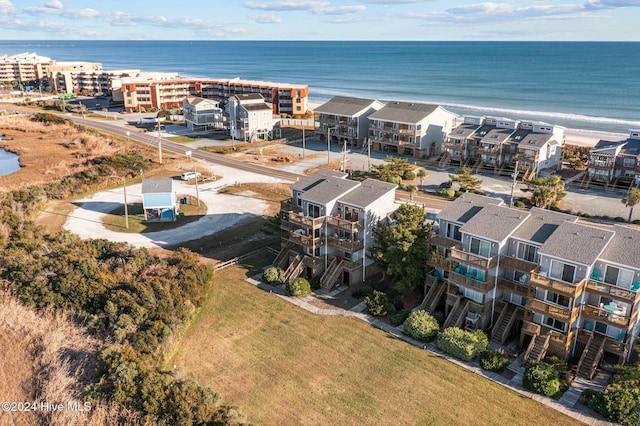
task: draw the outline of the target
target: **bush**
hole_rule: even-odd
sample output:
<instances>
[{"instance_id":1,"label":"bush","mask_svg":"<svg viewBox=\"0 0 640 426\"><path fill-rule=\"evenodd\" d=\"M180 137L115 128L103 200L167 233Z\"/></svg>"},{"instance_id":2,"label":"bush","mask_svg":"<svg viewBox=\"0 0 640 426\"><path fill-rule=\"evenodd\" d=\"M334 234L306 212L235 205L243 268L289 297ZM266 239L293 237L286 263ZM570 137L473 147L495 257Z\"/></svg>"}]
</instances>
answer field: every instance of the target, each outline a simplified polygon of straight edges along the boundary
<instances>
[{"instance_id":1,"label":"bush","mask_svg":"<svg viewBox=\"0 0 640 426\"><path fill-rule=\"evenodd\" d=\"M622 217L616 217L613 219L617 222L625 222L626 220Z\"/></svg>"},{"instance_id":2,"label":"bush","mask_svg":"<svg viewBox=\"0 0 640 426\"><path fill-rule=\"evenodd\" d=\"M439 327L438 323L434 317L426 311L422 310L418 310L410 313L410 314L404 323L404 333L416 339L424 342L428 342L432 341L439 331Z\"/></svg>"},{"instance_id":3,"label":"bush","mask_svg":"<svg viewBox=\"0 0 640 426\"><path fill-rule=\"evenodd\" d=\"M320 281L321 276L316 276L310 279L310 286L312 290L316 290L321 288Z\"/></svg>"},{"instance_id":4,"label":"bush","mask_svg":"<svg viewBox=\"0 0 640 426\"><path fill-rule=\"evenodd\" d=\"M484 369L489 371L498 372L503 371L507 366L509 362L507 356L501 351L486 350L481 354L480 361L480 366Z\"/></svg>"},{"instance_id":5,"label":"bush","mask_svg":"<svg viewBox=\"0 0 640 426\"><path fill-rule=\"evenodd\" d=\"M441 189L437 189L436 192L437 195L449 198L453 198L455 196L456 192L453 190L452 189L440 188Z\"/></svg>"},{"instance_id":6,"label":"bush","mask_svg":"<svg viewBox=\"0 0 640 426\"><path fill-rule=\"evenodd\" d=\"M310 293L311 289L309 281L304 278L300 277L298 278L294 278L287 281L286 286L286 291L288 295L296 297L303 296Z\"/></svg>"},{"instance_id":7,"label":"bush","mask_svg":"<svg viewBox=\"0 0 640 426\"><path fill-rule=\"evenodd\" d=\"M524 202L522 201L516 201L514 204L514 206L518 208L522 208L526 206Z\"/></svg>"},{"instance_id":8,"label":"bush","mask_svg":"<svg viewBox=\"0 0 640 426\"><path fill-rule=\"evenodd\" d=\"M275 267L270 267L263 272L262 279L265 282L271 285L278 285L282 283L284 279L284 272L281 268Z\"/></svg>"},{"instance_id":9,"label":"bush","mask_svg":"<svg viewBox=\"0 0 640 426\"><path fill-rule=\"evenodd\" d=\"M411 312L409 309L401 309L389 317L390 323L394 326L398 326L404 323L405 321L409 316Z\"/></svg>"},{"instance_id":10,"label":"bush","mask_svg":"<svg viewBox=\"0 0 640 426\"><path fill-rule=\"evenodd\" d=\"M403 178L404 180L408 180L412 181L416 179L416 174L412 171L408 171L404 173Z\"/></svg>"},{"instance_id":11,"label":"bush","mask_svg":"<svg viewBox=\"0 0 640 426\"><path fill-rule=\"evenodd\" d=\"M485 351L488 346L488 337L480 330L471 332L455 327L446 328L438 337L437 342L438 347L443 351L465 361L470 361L479 354Z\"/></svg>"},{"instance_id":12,"label":"bush","mask_svg":"<svg viewBox=\"0 0 640 426\"><path fill-rule=\"evenodd\" d=\"M373 293L374 289L370 286L366 285L364 285L359 288L352 291L351 295L355 298L362 298L368 296L369 296Z\"/></svg>"},{"instance_id":13,"label":"bush","mask_svg":"<svg viewBox=\"0 0 640 426\"><path fill-rule=\"evenodd\" d=\"M640 225L640 219L636 219L631 222L636 225Z\"/></svg>"},{"instance_id":14,"label":"bush","mask_svg":"<svg viewBox=\"0 0 640 426\"><path fill-rule=\"evenodd\" d=\"M584 218L589 218L592 216L588 213L582 213L581 217L582 216Z\"/></svg>"},{"instance_id":15,"label":"bush","mask_svg":"<svg viewBox=\"0 0 640 426\"><path fill-rule=\"evenodd\" d=\"M607 389L590 397L587 401L587 405L591 408L604 416L611 421L627 425L636 425L640 424L640 391L636 388L617 388L612 390Z\"/></svg>"},{"instance_id":16,"label":"bush","mask_svg":"<svg viewBox=\"0 0 640 426\"><path fill-rule=\"evenodd\" d=\"M374 290L371 295L365 297L365 302L368 310L372 315L379 316L384 316L389 313L393 314L395 311L392 304L389 303L388 296L384 293L380 291ZM390 312L391 309L394 312Z\"/></svg>"},{"instance_id":17,"label":"bush","mask_svg":"<svg viewBox=\"0 0 640 426\"><path fill-rule=\"evenodd\" d=\"M526 389L536 393L551 397L559 393L560 391L560 381L558 371L554 366L543 362L537 362L526 369L523 378L523 384Z\"/></svg>"}]
</instances>

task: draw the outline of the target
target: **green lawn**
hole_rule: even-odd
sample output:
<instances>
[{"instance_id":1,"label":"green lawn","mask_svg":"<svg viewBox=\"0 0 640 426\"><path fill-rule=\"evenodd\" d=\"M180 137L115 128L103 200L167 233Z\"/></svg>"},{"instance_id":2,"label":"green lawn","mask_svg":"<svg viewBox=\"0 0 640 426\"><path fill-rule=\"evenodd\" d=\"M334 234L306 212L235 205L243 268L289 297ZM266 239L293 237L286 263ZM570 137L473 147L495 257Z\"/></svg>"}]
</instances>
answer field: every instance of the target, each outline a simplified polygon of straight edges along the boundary
<instances>
[{"instance_id":1,"label":"green lawn","mask_svg":"<svg viewBox=\"0 0 640 426\"><path fill-rule=\"evenodd\" d=\"M176 365L179 376L192 378L220 393L224 403L237 405L248 417L248 421L260 424L345 425L377 424L466 425L480 424L511 425L550 424L580 424L557 412L393 337L361 321L352 318L316 316L266 292L257 289L243 280L250 273L242 267L233 267L217 273L215 284L207 302L167 361L168 366Z\"/></svg>"}]
</instances>

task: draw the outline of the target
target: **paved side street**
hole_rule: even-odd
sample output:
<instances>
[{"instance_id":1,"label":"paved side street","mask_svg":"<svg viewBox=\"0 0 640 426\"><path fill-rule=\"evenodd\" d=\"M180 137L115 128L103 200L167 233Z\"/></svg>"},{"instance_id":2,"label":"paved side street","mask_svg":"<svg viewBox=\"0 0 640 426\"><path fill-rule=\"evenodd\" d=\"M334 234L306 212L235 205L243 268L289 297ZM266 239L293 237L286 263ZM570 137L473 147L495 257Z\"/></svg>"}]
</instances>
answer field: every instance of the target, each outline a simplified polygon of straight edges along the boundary
<instances>
[{"instance_id":1,"label":"paved side street","mask_svg":"<svg viewBox=\"0 0 640 426\"><path fill-rule=\"evenodd\" d=\"M570 387L558 401L536 394L524 389L522 382L524 370L521 357L512 361L507 368L510 374L504 375L484 370L479 366L478 362L466 363L441 351L435 342L425 343L416 340L402 333L402 326L395 327L365 312L366 308L364 301L348 310L337 308L326 309L320 308L311 302L315 299L323 300L329 299L344 291L349 291L348 287L340 287L329 292L322 290L316 290L310 294L300 298L290 297L285 294L284 285L272 286L262 282L259 275L247 279L248 282L263 290L273 294L301 308L318 315L349 316L366 322L412 345L422 348L467 370L491 380L525 396L591 426L611 426L615 423L610 423L578 401L582 391L588 388L600 391L606 386L608 375L599 372L592 382L577 377ZM491 349L497 349L494 344L490 344Z\"/></svg>"}]
</instances>

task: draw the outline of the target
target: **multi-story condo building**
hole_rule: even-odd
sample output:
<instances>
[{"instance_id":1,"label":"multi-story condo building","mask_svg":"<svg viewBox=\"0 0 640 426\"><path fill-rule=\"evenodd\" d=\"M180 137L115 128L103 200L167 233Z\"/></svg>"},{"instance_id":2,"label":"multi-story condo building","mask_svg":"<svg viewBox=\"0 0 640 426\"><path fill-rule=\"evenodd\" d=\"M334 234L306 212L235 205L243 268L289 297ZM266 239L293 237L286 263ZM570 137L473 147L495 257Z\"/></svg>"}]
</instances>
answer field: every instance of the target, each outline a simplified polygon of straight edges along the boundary
<instances>
[{"instance_id":1,"label":"multi-story condo building","mask_svg":"<svg viewBox=\"0 0 640 426\"><path fill-rule=\"evenodd\" d=\"M611 141L601 140L595 145L591 151L587 174L588 183L593 181L598 182L629 187L631 185L636 186L640 184L640 130L632 130L628 138L620 141Z\"/></svg>"},{"instance_id":2,"label":"multi-story condo building","mask_svg":"<svg viewBox=\"0 0 640 426\"><path fill-rule=\"evenodd\" d=\"M482 170L491 170L498 175L505 170L513 171L517 166L518 171L523 172L522 178L537 177L541 170L548 169L555 170L561 165L561 148L564 142L564 128L539 122L527 121L519 121L503 118L464 116L461 124L455 127L447 136L445 144L445 156L440 160L440 165L444 167L452 163L457 165L471 167L474 172Z\"/></svg>"},{"instance_id":3,"label":"multi-story condo building","mask_svg":"<svg viewBox=\"0 0 640 426\"><path fill-rule=\"evenodd\" d=\"M579 360L578 373L591 378L601 360L625 363L628 359L639 328L637 292L640 288L640 230L616 225L610 230L577 223L577 217L535 208L528 212L505 207L501 200L470 194L464 194L439 214L439 229L430 239L431 249L427 265L430 270L426 284L426 295L422 306L429 311L443 310L445 315L444 327L453 326L488 330L493 341L501 344L517 335L527 363L552 354L567 359L574 357Z\"/></svg>"},{"instance_id":4,"label":"multi-story condo building","mask_svg":"<svg viewBox=\"0 0 640 426\"><path fill-rule=\"evenodd\" d=\"M199 131L222 130L226 128L225 117L224 111L220 106L219 102L213 100L192 96L188 96L183 102L183 113L187 127L190 131Z\"/></svg>"},{"instance_id":5,"label":"multi-story condo building","mask_svg":"<svg viewBox=\"0 0 640 426\"><path fill-rule=\"evenodd\" d=\"M269 138L274 127L274 123L271 105L266 102L262 95L255 93L253 94L243 94L231 96L228 100L227 105L227 115L229 118L229 128L232 138L247 142L251 142L259 140L265 140Z\"/></svg>"},{"instance_id":6,"label":"multi-story condo building","mask_svg":"<svg viewBox=\"0 0 640 426\"><path fill-rule=\"evenodd\" d=\"M25 53L10 55L0 55L0 81L10 82L14 81L21 82L27 82L41 80L47 78L46 67L54 62L48 57L40 56L34 53Z\"/></svg>"},{"instance_id":7,"label":"multi-story condo building","mask_svg":"<svg viewBox=\"0 0 640 426\"><path fill-rule=\"evenodd\" d=\"M393 101L387 103L383 108L369 115L369 138L374 150L386 152L392 154L409 155L419 158L431 157L439 154L445 138L450 131L455 120L456 115L437 105Z\"/></svg>"},{"instance_id":8,"label":"multi-story condo building","mask_svg":"<svg viewBox=\"0 0 640 426\"><path fill-rule=\"evenodd\" d=\"M345 143L351 147L357 147L362 146L368 136L369 117L372 113L381 109L384 105L378 101L374 100L339 96L335 96L331 100L320 106L315 108L315 124L316 132L339 143Z\"/></svg>"},{"instance_id":9,"label":"multi-story condo building","mask_svg":"<svg viewBox=\"0 0 640 426\"><path fill-rule=\"evenodd\" d=\"M281 203L281 225L283 232L283 246L273 265L284 268L286 279L297 276L320 277L321 288L329 289L338 283L350 285L361 282L371 270L370 266L373 260L366 257L366 252L373 242L372 231L378 220L384 220L396 210L395 195L396 185L372 179L361 182L346 179L346 173L322 169L291 185L292 199Z\"/></svg>"},{"instance_id":10,"label":"multi-story condo building","mask_svg":"<svg viewBox=\"0 0 640 426\"><path fill-rule=\"evenodd\" d=\"M194 93L194 84L192 81L175 78L167 78L155 76L148 78L144 77L122 80L122 84L121 88L124 104L124 109L128 112L134 112L138 111L142 108L147 109L157 108L158 109L168 109L182 107L183 100Z\"/></svg>"}]
</instances>

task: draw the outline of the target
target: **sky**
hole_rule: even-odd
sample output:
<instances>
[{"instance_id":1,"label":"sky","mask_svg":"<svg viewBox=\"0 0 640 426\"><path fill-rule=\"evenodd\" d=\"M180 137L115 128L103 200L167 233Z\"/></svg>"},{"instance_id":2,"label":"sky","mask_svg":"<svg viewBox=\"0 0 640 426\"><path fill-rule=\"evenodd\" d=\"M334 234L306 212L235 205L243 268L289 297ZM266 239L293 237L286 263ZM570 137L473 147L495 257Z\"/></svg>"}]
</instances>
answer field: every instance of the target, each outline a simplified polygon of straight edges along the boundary
<instances>
[{"instance_id":1,"label":"sky","mask_svg":"<svg viewBox=\"0 0 640 426\"><path fill-rule=\"evenodd\" d=\"M0 0L0 38L7 40L65 40L69 39L142 40L519 40L598 41L640 41L640 0L499 0L486 2L474 0L173 0Z\"/></svg>"}]
</instances>

